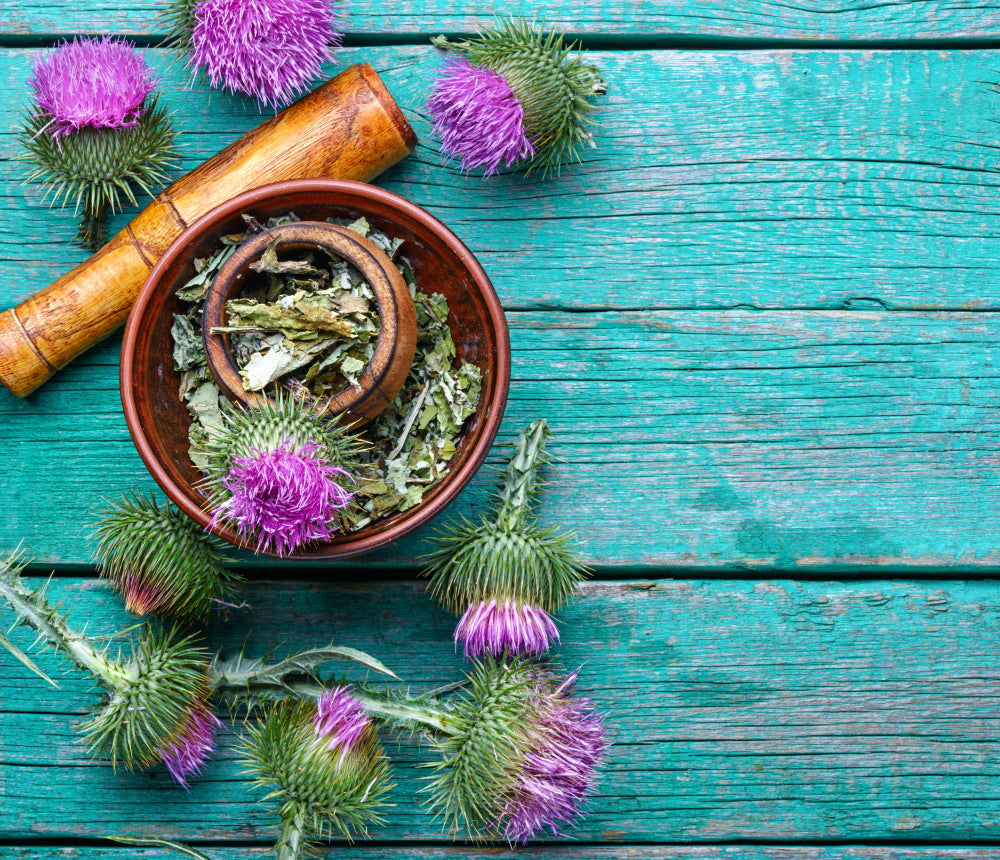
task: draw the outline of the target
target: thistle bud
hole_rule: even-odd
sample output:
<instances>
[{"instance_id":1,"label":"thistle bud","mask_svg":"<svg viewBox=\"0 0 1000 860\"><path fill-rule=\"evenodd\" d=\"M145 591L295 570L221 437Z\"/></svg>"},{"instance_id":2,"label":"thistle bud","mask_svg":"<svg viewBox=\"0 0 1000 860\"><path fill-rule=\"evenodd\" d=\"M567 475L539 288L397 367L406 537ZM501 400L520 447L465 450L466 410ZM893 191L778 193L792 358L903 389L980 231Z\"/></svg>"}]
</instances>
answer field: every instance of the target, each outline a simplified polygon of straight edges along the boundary
<instances>
[{"instance_id":1,"label":"thistle bud","mask_svg":"<svg viewBox=\"0 0 1000 860\"><path fill-rule=\"evenodd\" d=\"M133 43L111 37L78 39L60 44L52 53L36 60L31 86L34 92L34 106L25 115L18 138L25 151L20 158L33 166L28 179L42 184L58 204L73 202L75 211L84 210L77 238L89 250L97 250L106 240L106 215L122 208L122 196L129 204L136 204L135 187L150 194L177 162L174 127L152 93L158 80Z\"/></svg>"},{"instance_id":2,"label":"thistle bud","mask_svg":"<svg viewBox=\"0 0 1000 860\"><path fill-rule=\"evenodd\" d=\"M483 170L485 177L497 172L500 166L524 165L528 171L558 172L563 164L578 159L580 144L592 144L589 113L594 109L589 99L606 91L606 84L597 68L584 62L580 54L570 57L573 46L564 47L562 35L548 33L522 18L506 18L471 41L452 43L442 36L432 40L436 46L459 51L465 56L447 63L434 85L427 107L434 124L434 131L447 155L460 160L463 171Z\"/></svg>"},{"instance_id":3,"label":"thistle bud","mask_svg":"<svg viewBox=\"0 0 1000 860\"><path fill-rule=\"evenodd\" d=\"M123 597L128 610L141 615L153 612L163 612L185 620L202 618L212 606L226 605L232 586L241 579L224 568L226 559L221 542L208 534L186 515L168 504L160 505L154 499L135 494L118 502L110 502L96 530L99 541L97 553L103 560L101 573Z\"/></svg>"},{"instance_id":4,"label":"thistle bud","mask_svg":"<svg viewBox=\"0 0 1000 860\"><path fill-rule=\"evenodd\" d=\"M346 688L335 688L316 700L285 701L273 706L259 722L250 728L244 747L245 762L257 785L271 790L267 798L276 800L280 822L275 854L281 860L292 860L306 855L313 841L338 833L347 838L366 834L367 824L380 822L384 796L389 789L387 762L372 724Z\"/></svg>"},{"instance_id":5,"label":"thistle bud","mask_svg":"<svg viewBox=\"0 0 1000 860\"><path fill-rule=\"evenodd\" d=\"M559 682L545 671L526 663L485 661L472 666L468 694L450 713L455 727L448 738L436 743L442 757L431 780L431 806L455 832L464 824L474 838L503 838L511 844L524 843L548 829L555 835L581 815L584 802L595 786L597 770L608 748L603 721L588 700L571 695L576 672Z\"/></svg>"},{"instance_id":6,"label":"thistle bud","mask_svg":"<svg viewBox=\"0 0 1000 860\"><path fill-rule=\"evenodd\" d=\"M466 657L513 655L537 656L543 654L560 635L549 614L569 598L586 573L572 537L538 525L530 505L541 485L539 469L549 461L544 442L550 433L544 419L533 423L520 434L495 498L494 510L477 524L464 519L431 538L437 548L426 557L432 594L449 610L463 614L455 630L455 643L463 642Z\"/></svg>"}]
</instances>

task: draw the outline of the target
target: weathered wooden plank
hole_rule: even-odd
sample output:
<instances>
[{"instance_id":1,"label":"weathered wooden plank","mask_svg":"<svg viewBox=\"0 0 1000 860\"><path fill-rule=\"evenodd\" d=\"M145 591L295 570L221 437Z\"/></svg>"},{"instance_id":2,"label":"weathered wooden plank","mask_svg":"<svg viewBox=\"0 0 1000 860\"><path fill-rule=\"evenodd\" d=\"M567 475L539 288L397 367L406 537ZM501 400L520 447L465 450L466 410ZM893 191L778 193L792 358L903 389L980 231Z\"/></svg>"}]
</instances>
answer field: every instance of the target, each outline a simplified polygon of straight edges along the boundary
<instances>
[{"instance_id":1,"label":"weathered wooden plank","mask_svg":"<svg viewBox=\"0 0 1000 860\"><path fill-rule=\"evenodd\" d=\"M996 841L1000 813L1000 686L1000 588L996 582L867 582L859 583L631 581L588 584L579 600L560 614L564 639L557 662L568 669L583 664L579 688L606 712L614 745L588 817L573 835L584 842L681 843L770 840L859 842ZM124 830L200 840L266 841L269 819L252 801L230 736L223 741L221 756L187 793L170 786L162 770L132 776L93 762L76 741L71 725L97 697L74 671L61 676L58 693L11 658L0 654L0 803L5 811L0 838L10 843L43 837L95 837ZM385 582L366 585L278 582L251 587L252 618L239 616L209 632L212 643L249 643L255 653L334 640L369 650L418 687L456 679L460 663L449 643L452 620L431 606L417 583ZM397 782L389 824L376 839L437 839L440 835L419 802L420 765L429 753L405 742L392 748ZM93 633L109 632L128 623L116 599L96 582L58 579L51 584L52 597L72 599ZM39 664L52 672L56 658L41 654Z\"/></svg>"},{"instance_id":2,"label":"weathered wooden plank","mask_svg":"<svg viewBox=\"0 0 1000 860\"><path fill-rule=\"evenodd\" d=\"M920 567L952 570L995 569L1000 561L1000 502L996 477L999 431L997 358L1000 318L997 314L861 312L734 312L510 313L514 379L500 441L509 441L529 420L547 416L556 434L543 515L578 532L590 563L604 570L775 568L810 572L875 564L887 570ZM116 347L109 343L25 401L1 398L7 471L0 485L0 547L24 540L42 564L75 565L91 561L87 534L101 499L125 489L154 487L133 449L117 402ZM426 532L356 562L368 568L410 566L424 549ZM452 507L451 514L477 515L494 472L487 467ZM497 448L488 462L498 464L505 452Z\"/></svg>"},{"instance_id":3,"label":"weathered wooden plank","mask_svg":"<svg viewBox=\"0 0 1000 860\"><path fill-rule=\"evenodd\" d=\"M343 28L348 39L475 31L490 22L496 14L532 14L573 33L594 36L659 36L680 39L716 39L901 40L961 38L996 38L1000 31L997 9L991 4L937 0L910 0L889 4L860 3L855 0L827 0L810 6L755 0L628 0L616 4L515 2L500 0L470 7L458 7L441 0L410 1L388 8L375 2L355 2L343 12ZM44 35L82 32L144 34L164 32L158 17L166 4L155 0L132 0L126 4L97 0L84 5L67 0L46 3L30 0L8 5L0 19L0 33L18 35Z\"/></svg>"},{"instance_id":4,"label":"weathered wooden plank","mask_svg":"<svg viewBox=\"0 0 1000 860\"><path fill-rule=\"evenodd\" d=\"M599 52L594 59L608 71L611 87L598 115L597 149L586 151L586 162L548 180L512 174L481 182L442 162L422 107L438 58L429 46L346 50L343 61L372 60L412 121L422 142L414 154L378 181L444 219L481 259L508 308L825 308L859 307L996 309L994 274L1000 264L1000 174L996 170L1000 98L989 85L1000 79L1000 51L872 51ZM27 85L4 89L0 100L0 303L14 302L40 289L87 256L69 244L75 229L71 216L47 211L36 188L20 185L26 169L10 160L17 151L10 133L26 100ZM185 171L260 121L254 105L187 86L186 74L177 66L164 70L165 87L183 132ZM26 81L35 50L0 53L0 74L5 80Z\"/></svg>"},{"instance_id":5,"label":"weathered wooden plank","mask_svg":"<svg viewBox=\"0 0 1000 860\"><path fill-rule=\"evenodd\" d=\"M652 845L637 846L596 846L576 843L570 846L547 845L515 849L437 846L413 848L397 847L338 846L321 849L316 856L338 860L487 860L516 860L527 857L537 860L995 860L997 848L886 846L733 845L729 846ZM167 860L180 856L167 850L155 849L80 847L49 847L32 845L0 847L0 860L134 860ZM196 846L213 860L260 860L261 848L217 848Z\"/></svg>"}]
</instances>

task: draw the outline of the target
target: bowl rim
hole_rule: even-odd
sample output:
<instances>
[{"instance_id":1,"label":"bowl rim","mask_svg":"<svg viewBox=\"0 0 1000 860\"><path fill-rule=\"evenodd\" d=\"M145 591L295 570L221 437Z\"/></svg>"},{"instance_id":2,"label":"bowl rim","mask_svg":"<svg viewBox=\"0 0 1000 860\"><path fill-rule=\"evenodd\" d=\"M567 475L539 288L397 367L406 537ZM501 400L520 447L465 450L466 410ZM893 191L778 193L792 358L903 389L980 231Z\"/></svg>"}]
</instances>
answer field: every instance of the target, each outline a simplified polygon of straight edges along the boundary
<instances>
[{"instance_id":1,"label":"bowl rim","mask_svg":"<svg viewBox=\"0 0 1000 860\"><path fill-rule=\"evenodd\" d=\"M237 195L198 218L179 235L150 270L130 312L124 332L119 375L120 396L130 436L151 475L170 500L204 528L255 554L277 557L274 553L258 553L228 527L209 527L210 514L190 500L176 485L159 461L146 437L136 401L134 379L137 342L145 309L156 294L161 277L176 260L208 226L274 197L316 192L347 195L377 201L430 229L467 268L475 284L497 342L493 380L495 395L488 404L481 404L480 426L462 464L448 473L448 492L439 492L412 510L413 514L365 536L342 535L316 548L294 552L282 560L332 560L362 554L391 544L433 519L461 492L484 462L502 422L508 396L511 363L509 332L502 306L486 272L466 245L435 216L399 195L370 184L350 180L328 179L295 179L263 185Z\"/></svg>"}]
</instances>

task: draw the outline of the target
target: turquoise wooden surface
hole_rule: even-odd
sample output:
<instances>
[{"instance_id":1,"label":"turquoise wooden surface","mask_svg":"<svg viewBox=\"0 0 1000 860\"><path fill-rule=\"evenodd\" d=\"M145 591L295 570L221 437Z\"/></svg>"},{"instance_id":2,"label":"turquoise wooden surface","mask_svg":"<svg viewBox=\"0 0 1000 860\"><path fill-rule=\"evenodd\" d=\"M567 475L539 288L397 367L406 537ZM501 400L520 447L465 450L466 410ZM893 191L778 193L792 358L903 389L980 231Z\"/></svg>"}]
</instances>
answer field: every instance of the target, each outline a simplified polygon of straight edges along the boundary
<instances>
[{"instance_id":1,"label":"turquoise wooden surface","mask_svg":"<svg viewBox=\"0 0 1000 860\"><path fill-rule=\"evenodd\" d=\"M415 153L377 181L436 213L466 241L490 273L509 317L514 358L511 400L499 440L507 441L529 420L545 415L558 433L543 517L576 529L597 577L563 614L562 667L583 666L580 687L607 711L614 742L604 779L575 841L517 851L446 844L420 805L418 764L427 752L402 744L391 823L369 847L334 845L320 855L346 859L639 858L982 860L1000 855L999 585L992 577L1000 567L997 396L1000 95L1000 9L988 3L827 1L798 4L730 0L529 4L357 3L346 10L344 64L366 59L378 69L422 138ZM73 726L96 696L81 675L65 674L58 695L20 665L0 655L0 859L172 857L94 841L122 830L198 840L213 858L257 857L271 836L268 817L249 792L229 737L218 760L188 794L171 787L162 772L114 774L74 742ZM465 177L436 152L422 106L438 57L425 40L438 32L473 32L499 10L540 14L584 38L612 82L598 115L597 148L558 179ZM40 572L58 567L52 588L95 633L128 624L118 602L95 578L88 535L102 496L154 487L131 445L117 399L117 335L23 402L1 392L0 548L24 541ZM451 620L429 603L413 578L426 531L382 552L324 569L249 563L255 613L208 630L213 644L249 641L257 652L334 640L370 650L419 688L456 679L462 667L450 644ZM0 15L0 308L33 293L82 260L71 217L47 210L37 189L22 184L13 135L33 60L59 37L81 31L130 33L153 45L162 37L155 0L9 3ZM261 121L254 106L195 86L164 50L150 50L183 133L185 171ZM485 469L450 511L475 515L492 479Z\"/></svg>"},{"instance_id":2,"label":"turquoise wooden surface","mask_svg":"<svg viewBox=\"0 0 1000 860\"><path fill-rule=\"evenodd\" d=\"M596 582L559 616L564 639L556 660L564 668L582 667L578 689L608 712L613 746L588 816L572 836L584 845L758 841L995 841L1000 817L1000 686L1000 593L994 583L952 581L811 583L761 578L757 580ZM225 738L218 758L185 794L172 785L162 768L141 774L118 773L91 761L71 727L97 696L76 671L58 675L59 694L17 662L0 660L0 780L7 838L100 837L113 828L152 835L226 841L267 840L269 819L239 770L232 737ZM305 582L297 580L258 584L246 592L254 612L210 628L208 638L215 647L251 641L254 654L335 640L375 653L397 674L421 688L459 678L461 662L450 645L451 618L431 605L418 582ZM419 763L429 761L429 753L406 741L393 749L396 806L378 840L433 840L440 832L421 804ZM114 632L129 621L105 585L86 579L56 579L51 586L52 599L70 599L93 635ZM43 654L39 666L56 672L59 660Z\"/></svg>"}]
</instances>

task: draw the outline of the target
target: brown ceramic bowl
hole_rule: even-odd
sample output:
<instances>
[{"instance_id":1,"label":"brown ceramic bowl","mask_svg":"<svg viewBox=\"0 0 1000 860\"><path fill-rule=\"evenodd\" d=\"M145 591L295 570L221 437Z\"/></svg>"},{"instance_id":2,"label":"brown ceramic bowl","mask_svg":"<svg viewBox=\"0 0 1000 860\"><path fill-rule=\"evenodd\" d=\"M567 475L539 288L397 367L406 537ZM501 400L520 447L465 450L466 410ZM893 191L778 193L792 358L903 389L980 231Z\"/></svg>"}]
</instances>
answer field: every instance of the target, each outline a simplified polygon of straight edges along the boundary
<instances>
[{"instance_id":1,"label":"brown ceramic bowl","mask_svg":"<svg viewBox=\"0 0 1000 860\"><path fill-rule=\"evenodd\" d=\"M506 402L510 368L509 338L504 314L489 279L470 251L438 219L399 196L359 182L335 180L292 180L258 188L230 200L187 227L156 264L140 292L126 325L121 362L121 395L128 427L143 461L170 500L205 528L211 517L203 508L204 496L197 488L202 477L188 457L189 413L178 397L180 374L173 370L172 314L182 310L175 291L194 275L194 259L207 256L222 236L244 230L241 213L251 213L260 221L293 211L302 220L323 221L330 217L354 219L363 216L374 226L405 241L401 253L409 259L420 288L446 295L450 309L449 321L459 358L476 364L482 373L482 390L477 411L467 421L447 475L426 493L421 504L323 544L312 544L293 554L291 558L332 559L372 551L404 536L437 515L469 481L484 460L499 428ZM215 533L237 545L242 545L235 532L221 527Z\"/></svg>"}]
</instances>

